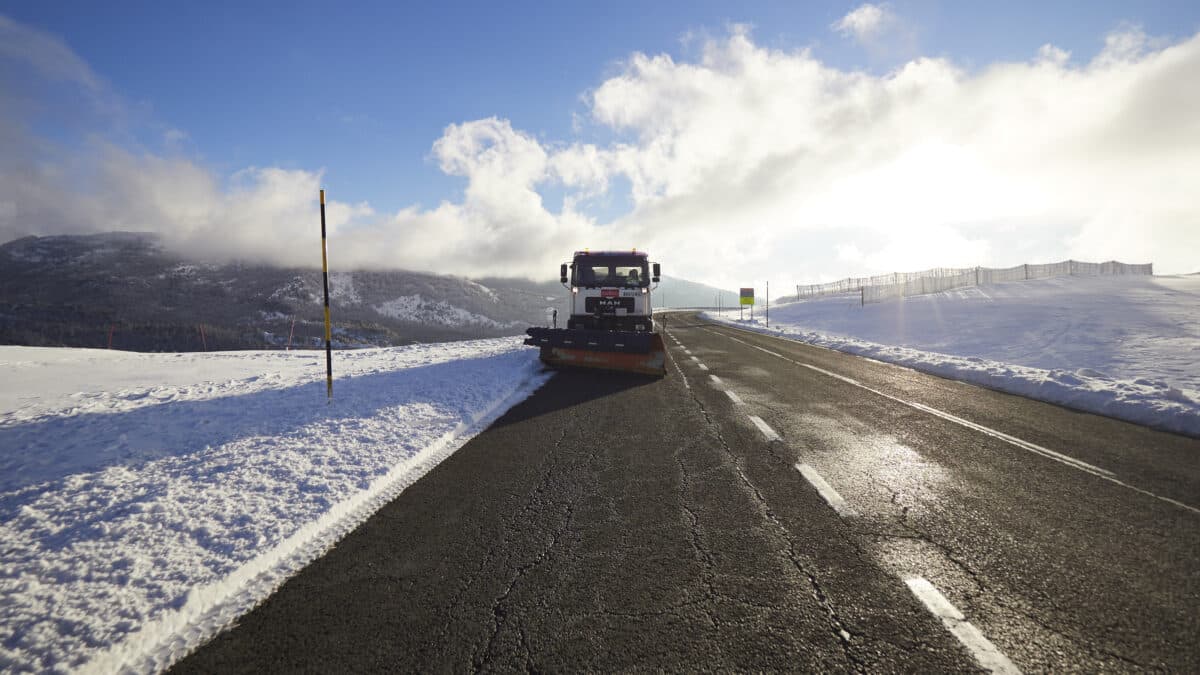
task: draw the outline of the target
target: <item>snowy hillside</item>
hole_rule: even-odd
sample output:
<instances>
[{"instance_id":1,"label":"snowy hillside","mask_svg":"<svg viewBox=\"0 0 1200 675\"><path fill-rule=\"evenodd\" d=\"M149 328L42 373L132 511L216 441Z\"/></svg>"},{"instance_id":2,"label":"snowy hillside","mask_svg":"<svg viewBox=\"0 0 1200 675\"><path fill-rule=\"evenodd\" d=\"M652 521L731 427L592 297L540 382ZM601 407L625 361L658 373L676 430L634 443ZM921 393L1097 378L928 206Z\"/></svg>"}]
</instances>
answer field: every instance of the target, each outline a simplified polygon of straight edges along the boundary
<instances>
[{"instance_id":1,"label":"snowy hillside","mask_svg":"<svg viewBox=\"0 0 1200 675\"><path fill-rule=\"evenodd\" d=\"M132 232L79 236L28 237L0 245L0 343L45 346L107 347L131 351L189 351L266 348L292 346L319 347L324 343L323 282L320 269L292 269L245 263L219 263L185 259L164 249L157 237ZM527 326L543 322L547 306L565 310L566 293L556 281L537 282L519 279L478 280L397 270L346 270L335 267L330 273L329 286L336 342L343 347L383 346L521 334Z\"/></svg>"},{"instance_id":2,"label":"snowy hillside","mask_svg":"<svg viewBox=\"0 0 1200 675\"><path fill-rule=\"evenodd\" d=\"M862 306L857 295L829 297L770 307L771 332L807 342L909 366L932 373L1200 437L1200 275L1147 277L1072 277L1003 283ZM765 330L762 307L756 309L755 327ZM738 321L737 310L723 313L723 320Z\"/></svg>"},{"instance_id":3,"label":"snowy hillside","mask_svg":"<svg viewBox=\"0 0 1200 675\"><path fill-rule=\"evenodd\" d=\"M512 338L335 353L335 399L326 404L323 353L298 351L144 354L102 350L0 347L6 386L0 390L0 542L0 672L67 670L114 673L124 666L135 672L161 669L263 599L271 590L545 381L536 354Z\"/></svg>"},{"instance_id":4,"label":"snowy hillside","mask_svg":"<svg viewBox=\"0 0 1200 675\"><path fill-rule=\"evenodd\" d=\"M320 349L324 340L323 283L320 269L292 269L237 262L217 263L183 258L164 249L157 236L134 233L107 233L92 235L28 237L0 244L0 344L85 347L154 352L281 348L288 345ZM329 281L334 337L338 347L386 346L426 342L518 335L531 325L544 325L548 308L568 313L567 292L553 275L541 280L490 278L474 279L399 270L339 270L334 256ZM654 297L655 305L697 306L715 303L717 289L666 276ZM734 297L725 291L726 303Z\"/></svg>"},{"instance_id":5,"label":"snowy hillside","mask_svg":"<svg viewBox=\"0 0 1200 675\"><path fill-rule=\"evenodd\" d=\"M373 308L380 314L394 318L413 322L456 327L485 326L495 329L525 329L529 323L514 321L500 323L485 316L456 307L445 302L426 299L418 294L400 297L380 304ZM473 284L481 289L489 290L478 284Z\"/></svg>"}]
</instances>

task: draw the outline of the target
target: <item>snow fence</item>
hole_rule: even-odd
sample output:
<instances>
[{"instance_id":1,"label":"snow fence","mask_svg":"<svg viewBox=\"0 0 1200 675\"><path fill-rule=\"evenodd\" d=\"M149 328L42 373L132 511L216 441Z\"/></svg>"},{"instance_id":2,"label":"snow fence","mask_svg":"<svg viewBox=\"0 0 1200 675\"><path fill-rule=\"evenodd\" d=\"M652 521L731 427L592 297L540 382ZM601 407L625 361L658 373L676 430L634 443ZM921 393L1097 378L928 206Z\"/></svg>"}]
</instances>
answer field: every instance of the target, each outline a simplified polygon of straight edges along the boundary
<instances>
[{"instance_id":1,"label":"snow fence","mask_svg":"<svg viewBox=\"0 0 1200 675\"><path fill-rule=\"evenodd\" d=\"M1007 268L936 268L918 272L877 275L872 277L850 278L828 283L796 287L799 299L859 291L863 303L879 302L891 299L940 292L960 288L1005 282L1066 276L1130 275L1153 275L1153 264L1130 264L1113 261L1098 263L1069 260L1050 264L1025 264Z\"/></svg>"}]
</instances>

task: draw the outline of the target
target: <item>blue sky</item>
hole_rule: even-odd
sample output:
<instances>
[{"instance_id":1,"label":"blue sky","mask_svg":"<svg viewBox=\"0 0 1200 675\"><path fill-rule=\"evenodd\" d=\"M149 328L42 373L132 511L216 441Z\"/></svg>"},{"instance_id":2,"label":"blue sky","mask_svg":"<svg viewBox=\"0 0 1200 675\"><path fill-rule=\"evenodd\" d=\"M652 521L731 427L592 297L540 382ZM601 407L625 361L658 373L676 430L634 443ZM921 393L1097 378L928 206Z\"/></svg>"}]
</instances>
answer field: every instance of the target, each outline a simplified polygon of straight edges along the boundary
<instances>
[{"instance_id":1,"label":"blue sky","mask_svg":"<svg viewBox=\"0 0 1200 675\"><path fill-rule=\"evenodd\" d=\"M750 23L760 44L785 49L809 47L824 61L843 68L885 70L910 54L877 58L828 29L857 3L759 2L526 2L518 12L501 3L398 3L258 2L167 3L149 1L110 3L0 3L0 11L17 20L59 36L146 117L188 134L183 150L227 172L249 165L326 169L329 189L348 201L368 200L387 211L451 197L462 184L424 160L446 124L493 116L509 119L516 126L546 139L592 138L604 129L572 129L573 114L587 116L579 98L633 52L688 54L688 34L722 34L730 23ZM970 65L1025 58L1049 41L1086 60L1101 49L1103 35L1124 21L1141 23L1151 35L1183 36L1196 31L1200 6L1189 2L1089 3L1085 12L1077 2L896 2L891 5L917 25L920 53L951 56ZM140 130L139 141L151 146L161 142L153 125Z\"/></svg>"},{"instance_id":2,"label":"blue sky","mask_svg":"<svg viewBox=\"0 0 1200 675\"><path fill-rule=\"evenodd\" d=\"M730 38L734 25L745 25L755 48L791 56L806 48L811 59L839 74L863 72L882 79L920 57L944 59L969 77L1002 62L1030 62L1047 43L1070 54L1062 68L1085 68L1105 47L1106 36L1133 26L1149 37L1145 51L1186 41L1200 28L1200 5L1194 2L1086 3L1016 2L999 3L899 1L878 5L892 23L875 41L833 27L863 3L703 2L506 3L324 3L0 2L0 13L23 27L61 41L102 82L104 104L83 105L54 86L35 87L39 73L10 65L1 84L40 103L45 114L24 117L24 132L55 143L61 156L100 137L130 153L186 161L226 185L248 167L317 172L332 197L349 204L368 203L373 214L392 214L411 207L433 211L442 201L465 205L471 177L444 173L433 149L449 125L496 118L548 150L587 143L604 149L649 142L645 124L624 125L598 118L592 93L614 78L629 74L632 55L669 55L676 65L703 63L705 50ZM582 215L602 224L620 219L636 209L628 173L613 169L601 192L585 190L575 203ZM532 186L554 215L577 186L545 180ZM840 247L871 239L848 229ZM1077 218L1050 226L1070 228ZM840 239L824 231L816 238Z\"/></svg>"}]
</instances>

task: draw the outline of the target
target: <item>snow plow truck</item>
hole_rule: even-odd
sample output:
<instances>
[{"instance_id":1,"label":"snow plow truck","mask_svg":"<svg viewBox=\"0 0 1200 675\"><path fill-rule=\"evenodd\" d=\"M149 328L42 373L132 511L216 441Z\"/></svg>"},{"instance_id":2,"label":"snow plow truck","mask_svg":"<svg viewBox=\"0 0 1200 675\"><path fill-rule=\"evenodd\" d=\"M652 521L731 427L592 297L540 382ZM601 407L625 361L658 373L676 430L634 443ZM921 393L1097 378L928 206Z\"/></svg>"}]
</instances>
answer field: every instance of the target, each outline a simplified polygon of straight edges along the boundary
<instances>
[{"instance_id":1,"label":"snow plow truck","mask_svg":"<svg viewBox=\"0 0 1200 675\"><path fill-rule=\"evenodd\" d=\"M560 266L560 282L570 291L570 314L566 328L531 327L524 344L540 348L540 359L549 366L592 368L661 376L666 374L666 350L662 337L655 329L651 302L652 292L660 280L660 264L648 262L647 253L635 251L590 251L575 252L572 262Z\"/></svg>"}]
</instances>

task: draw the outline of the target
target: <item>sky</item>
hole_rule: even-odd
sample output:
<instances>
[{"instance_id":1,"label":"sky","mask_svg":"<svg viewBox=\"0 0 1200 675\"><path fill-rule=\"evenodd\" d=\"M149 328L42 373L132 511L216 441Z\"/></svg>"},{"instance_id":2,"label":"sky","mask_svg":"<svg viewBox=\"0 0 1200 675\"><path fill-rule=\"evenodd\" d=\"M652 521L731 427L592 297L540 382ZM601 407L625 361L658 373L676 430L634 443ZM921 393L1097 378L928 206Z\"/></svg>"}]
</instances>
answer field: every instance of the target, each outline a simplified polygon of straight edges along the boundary
<instances>
[{"instance_id":1,"label":"sky","mask_svg":"<svg viewBox=\"0 0 1200 675\"><path fill-rule=\"evenodd\" d=\"M662 263L665 273L730 289L771 281L778 288L851 276L937 267L1002 266L1067 259L1153 262L1160 273L1200 272L1200 4L1192 2L1066 3L851 2L355 3L0 2L0 238L119 230L158 232L170 248L195 257L319 265L318 188L328 192L330 262L335 269L403 268L468 276L556 277L557 265L576 249L638 248Z\"/></svg>"}]
</instances>

